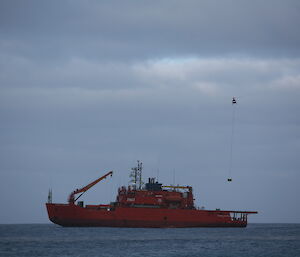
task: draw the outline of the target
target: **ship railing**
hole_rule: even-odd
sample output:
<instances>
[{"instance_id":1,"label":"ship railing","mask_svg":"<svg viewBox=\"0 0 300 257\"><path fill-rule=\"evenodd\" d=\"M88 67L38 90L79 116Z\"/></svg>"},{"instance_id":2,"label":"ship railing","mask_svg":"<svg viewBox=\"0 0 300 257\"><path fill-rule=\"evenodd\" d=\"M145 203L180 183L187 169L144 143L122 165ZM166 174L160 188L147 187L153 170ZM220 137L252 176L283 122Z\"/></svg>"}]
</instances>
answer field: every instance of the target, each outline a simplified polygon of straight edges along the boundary
<instances>
[{"instance_id":1,"label":"ship railing","mask_svg":"<svg viewBox=\"0 0 300 257\"><path fill-rule=\"evenodd\" d=\"M249 214L257 214L257 212L255 211L226 211L229 212L230 216L232 221L240 221L247 222L247 218Z\"/></svg>"},{"instance_id":2,"label":"ship railing","mask_svg":"<svg viewBox=\"0 0 300 257\"><path fill-rule=\"evenodd\" d=\"M232 221L238 221L247 222L247 218L249 214L256 214L259 212L253 211L230 211L218 209L214 210L207 210L205 211L215 213L217 212L220 215L229 215ZM205 210L204 208L205 207L196 207L197 210Z\"/></svg>"},{"instance_id":3,"label":"ship railing","mask_svg":"<svg viewBox=\"0 0 300 257\"><path fill-rule=\"evenodd\" d=\"M230 213L231 220L234 221L247 221L247 218L248 214L246 213L241 213L243 212L239 213L233 212L234 213Z\"/></svg>"}]
</instances>

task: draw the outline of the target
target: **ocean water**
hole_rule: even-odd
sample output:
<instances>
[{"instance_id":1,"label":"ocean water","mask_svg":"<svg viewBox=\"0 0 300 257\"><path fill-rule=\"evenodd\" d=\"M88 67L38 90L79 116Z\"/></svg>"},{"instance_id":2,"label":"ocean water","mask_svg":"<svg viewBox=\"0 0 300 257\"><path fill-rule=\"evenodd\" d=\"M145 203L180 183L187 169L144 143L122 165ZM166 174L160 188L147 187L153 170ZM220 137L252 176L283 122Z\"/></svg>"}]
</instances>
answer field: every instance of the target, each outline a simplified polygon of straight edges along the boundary
<instances>
[{"instance_id":1,"label":"ocean water","mask_svg":"<svg viewBox=\"0 0 300 257\"><path fill-rule=\"evenodd\" d=\"M300 224L249 224L247 228L186 228L176 229L172 228L162 229L102 228L65 228L52 224L29 225L0 225L0 256L7 257L11 256L16 257L28 256L32 257L36 256L40 257L59 256L85 257L102 256L108 257L117 256L123 257L130 256L134 256L145 257L150 256L161 257L178 257L183 256L194 257L206 257L213 256L232 257L236 256L241 257L246 256L257 257L261 256L288 257L295 257L300 256Z\"/></svg>"}]
</instances>

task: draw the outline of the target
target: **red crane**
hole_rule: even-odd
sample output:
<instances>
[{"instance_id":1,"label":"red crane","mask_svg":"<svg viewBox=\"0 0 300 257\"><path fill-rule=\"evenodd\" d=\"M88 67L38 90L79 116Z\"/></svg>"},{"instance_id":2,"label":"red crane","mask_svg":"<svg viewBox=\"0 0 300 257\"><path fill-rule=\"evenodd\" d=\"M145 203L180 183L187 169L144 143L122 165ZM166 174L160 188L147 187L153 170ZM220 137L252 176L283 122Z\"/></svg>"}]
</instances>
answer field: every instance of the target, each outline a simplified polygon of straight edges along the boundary
<instances>
[{"instance_id":1,"label":"red crane","mask_svg":"<svg viewBox=\"0 0 300 257\"><path fill-rule=\"evenodd\" d=\"M108 173L97 179L84 187L80 189L77 189L71 193L68 200L69 204L74 204L76 200L78 200L83 194L84 193L99 182L104 179L108 176L113 174L113 171L109 171ZM81 193L76 199L75 200L75 195Z\"/></svg>"}]
</instances>

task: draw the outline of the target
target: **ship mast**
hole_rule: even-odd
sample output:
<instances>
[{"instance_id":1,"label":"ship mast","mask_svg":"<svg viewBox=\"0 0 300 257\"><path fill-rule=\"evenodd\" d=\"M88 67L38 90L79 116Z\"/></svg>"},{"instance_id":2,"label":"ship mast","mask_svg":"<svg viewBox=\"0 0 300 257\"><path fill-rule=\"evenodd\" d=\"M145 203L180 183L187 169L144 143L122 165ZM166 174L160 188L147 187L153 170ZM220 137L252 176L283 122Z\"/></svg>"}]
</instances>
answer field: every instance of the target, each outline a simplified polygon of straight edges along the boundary
<instances>
[{"instance_id":1,"label":"ship mast","mask_svg":"<svg viewBox=\"0 0 300 257\"><path fill-rule=\"evenodd\" d=\"M142 177L142 162L138 160L137 162L137 166L132 168L132 172L131 172L130 176L132 179L131 181L133 184L134 189L138 189L141 190L143 184Z\"/></svg>"}]
</instances>

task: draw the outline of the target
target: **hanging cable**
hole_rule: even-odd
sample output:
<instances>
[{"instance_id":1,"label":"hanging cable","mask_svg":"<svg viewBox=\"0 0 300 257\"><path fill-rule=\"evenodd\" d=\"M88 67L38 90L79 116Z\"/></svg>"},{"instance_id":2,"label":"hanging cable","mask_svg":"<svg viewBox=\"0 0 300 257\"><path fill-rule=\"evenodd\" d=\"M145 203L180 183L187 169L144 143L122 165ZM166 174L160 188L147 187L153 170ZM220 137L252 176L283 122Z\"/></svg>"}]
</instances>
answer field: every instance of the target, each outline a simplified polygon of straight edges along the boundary
<instances>
[{"instance_id":1,"label":"hanging cable","mask_svg":"<svg viewBox=\"0 0 300 257\"><path fill-rule=\"evenodd\" d=\"M231 133L230 148L229 165L228 177L227 181L230 182L232 181L232 166L233 148L234 135L235 121L235 116L237 101L235 97L233 97L232 100L232 122L231 127L232 125Z\"/></svg>"}]
</instances>

